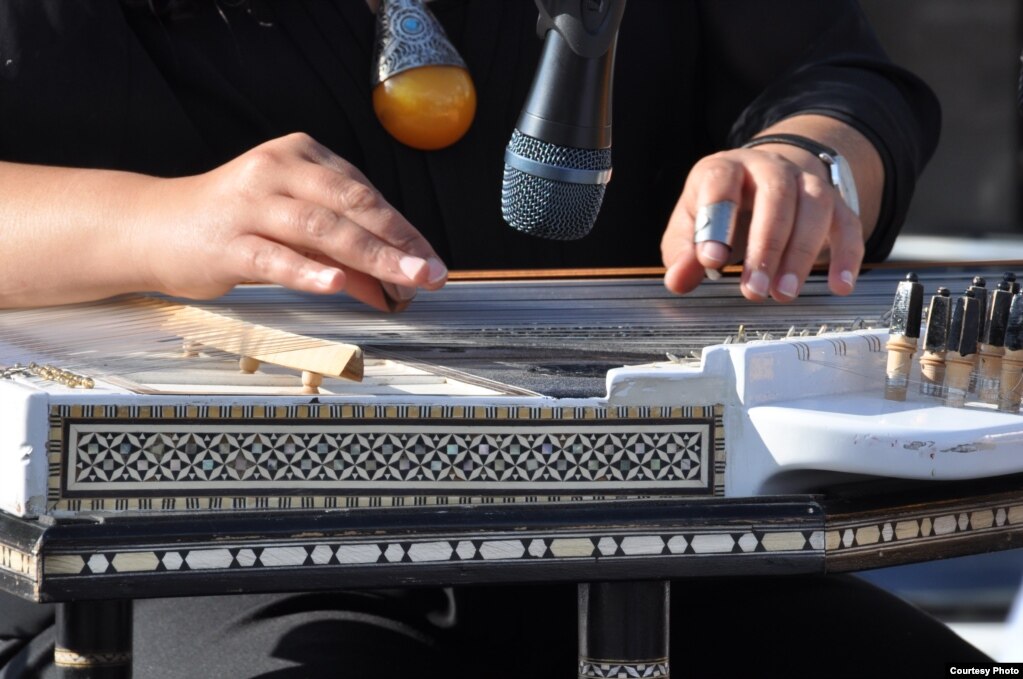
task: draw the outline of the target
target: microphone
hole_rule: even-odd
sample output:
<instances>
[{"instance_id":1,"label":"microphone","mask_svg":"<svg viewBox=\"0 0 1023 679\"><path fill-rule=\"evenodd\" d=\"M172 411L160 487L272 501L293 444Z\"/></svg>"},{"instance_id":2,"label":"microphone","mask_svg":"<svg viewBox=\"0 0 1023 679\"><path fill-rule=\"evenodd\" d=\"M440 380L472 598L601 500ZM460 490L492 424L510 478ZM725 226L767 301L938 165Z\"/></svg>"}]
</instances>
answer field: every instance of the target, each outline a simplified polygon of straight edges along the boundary
<instances>
[{"instance_id":1,"label":"microphone","mask_svg":"<svg viewBox=\"0 0 1023 679\"><path fill-rule=\"evenodd\" d=\"M614 58L618 31L627 0L535 0L540 13L536 32L545 39L541 57L527 100L505 152L501 203L504 220L512 227L528 234L556 240L577 240L589 233L597 217L611 172L611 100Z\"/></svg>"}]
</instances>

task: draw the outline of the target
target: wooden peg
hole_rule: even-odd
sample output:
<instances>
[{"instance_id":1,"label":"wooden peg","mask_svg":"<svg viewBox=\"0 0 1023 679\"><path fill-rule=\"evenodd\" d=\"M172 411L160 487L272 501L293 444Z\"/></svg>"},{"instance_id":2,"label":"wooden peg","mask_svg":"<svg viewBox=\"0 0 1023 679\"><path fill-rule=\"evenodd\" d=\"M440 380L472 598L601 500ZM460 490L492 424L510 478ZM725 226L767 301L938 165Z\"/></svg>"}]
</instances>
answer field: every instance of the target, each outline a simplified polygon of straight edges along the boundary
<instances>
[{"instance_id":1,"label":"wooden peg","mask_svg":"<svg viewBox=\"0 0 1023 679\"><path fill-rule=\"evenodd\" d=\"M309 371L303 371L302 374L303 394L319 394L319 387L322 383L323 377L321 374Z\"/></svg>"},{"instance_id":2,"label":"wooden peg","mask_svg":"<svg viewBox=\"0 0 1023 679\"><path fill-rule=\"evenodd\" d=\"M921 379L920 392L925 395L939 397L943 396L943 388L945 377L945 352L925 351L920 357Z\"/></svg>"},{"instance_id":3,"label":"wooden peg","mask_svg":"<svg viewBox=\"0 0 1023 679\"><path fill-rule=\"evenodd\" d=\"M889 400L902 401L906 399L907 389L913 356L917 347L917 342L915 338L908 338L903 335L893 335L885 345L888 352L885 387L885 398Z\"/></svg>"},{"instance_id":4,"label":"wooden peg","mask_svg":"<svg viewBox=\"0 0 1023 679\"><path fill-rule=\"evenodd\" d=\"M1018 414L1023 396L1023 350L1006 351L1002 359L1000 380L998 406L1000 411Z\"/></svg>"},{"instance_id":5,"label":"wooden peg","mask_svg":"<svg viewBox=\"0 0 1023 679\"><path fill-rule=\"evenodd\" d=\"M1002 364L1005 351L1003 347L980 343L978 347L978 354L979 358L976 379L976 389L979 400L986 403L997 403L999 398L999 386Z\"/></svg>"},{"instance_id":6,"label":"wooden peg","mask_svg":"<svg viewBox=\"0 0 1023 679\"><path fill-rule=\"evenodd\" d=\"M945 287L939 287L932 298L928 308L925 332L923 342L923 352L920 360L921 374L920 392L926 396L943 397L943 387L945 372L945 359L947 348L950 319L952 311L950 291Z\"/></svg>"},{"instance_id":7,"label":"wooden peg","mask_svg":"<svg viewBox=\"0 0 1023 679\"><path fill-rule=\"evenodd\" d=\"M256 372L259 368L261 364L259 360L249 356L241 356L239 359L239 371L245 374L251 374Z\"/></svg>"},{"instance_id":8,"label":"wooden peg","mask_svg":"<svg viewBox=\"0 0 1023 679\"><path fill-rule=\"evenodd\" d=\"M885 384L885 398L889 400L904 401L906 397L913 355L916 351L920 335L923 299L923 289L916 274L911 272L898 286L893 303L889 331L889 339L886 346L888 353Z\"/></svg>"},{"instance_id":9,"label":"wooden peg","mask_svg":"<svg viewBox=\"0 0 1023 679\"><path fill-rule=\"evenodd\" d=\"M1017 289L1011 299L1005 334L1005 354L1003 358L1000 379L998 406L1001 411L1013 413L1019 412L1023 393L1023 294ZM1011 285L1015 283L1015 276L1009 279L1010 274L1005 274Z\"/></svg>"},{"instance_id":10,"label":"wooden peg","mask_svg":"<svg viewBox=\"0 0 1023 679\"><path fill-rule=\"evenodd\" d=\"M948 348L945 359L946 364L945 381L945 404L952 407L961 407L965 405L966 395L969 391L971 377L976 364L979 336L979 305L974 289L969 288L957 299L953 309L949 327Z\"/></svg>"},{"instance_id":11,"label":"wooden peg","mask_svg":"<svg viewBox=\"0 0 1023 679\"><path fill-rule=\"evenodd\" d=\"M974 355L963 356L957 353L949 353L946 357L944 390L945 394L945 405L951 407L964 407L970 384L970 380L974 367Z\"/></svg>"}]
</instances>

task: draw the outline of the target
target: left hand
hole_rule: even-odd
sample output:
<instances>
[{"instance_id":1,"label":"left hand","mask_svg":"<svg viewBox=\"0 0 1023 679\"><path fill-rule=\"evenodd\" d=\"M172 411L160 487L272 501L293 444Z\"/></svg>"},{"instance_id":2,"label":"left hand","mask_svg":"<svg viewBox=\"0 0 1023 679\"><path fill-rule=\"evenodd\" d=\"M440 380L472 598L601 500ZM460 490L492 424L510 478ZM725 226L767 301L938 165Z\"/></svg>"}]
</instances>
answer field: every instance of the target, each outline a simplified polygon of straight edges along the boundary
<instances>
[{"instance_id":1,"label":"left hand","mask_svg":"<svg viewBox=\"0 0 1023 679\"><path fill-rule=\"evenodd\" d=\"M685 293L697 287L705 276L705 269L718 269L730 262L745 260L740 287L745 298L757 301L770 297L780 302L795 300L813 265L830 257L828 282L831 291L842 296L851 293L864 256L864 232L861 222L826 178L822 162L806 150L782 144L765 144L755 148L727 150L701 159L692 169L661 241L662 258L666 267L665 286L675 293ZM723 201L733 201L738 207L739 219L731 250L720 244L708 241L697 245L693 242L695 220L699 208Z\"/></svg>"}]
</instances>

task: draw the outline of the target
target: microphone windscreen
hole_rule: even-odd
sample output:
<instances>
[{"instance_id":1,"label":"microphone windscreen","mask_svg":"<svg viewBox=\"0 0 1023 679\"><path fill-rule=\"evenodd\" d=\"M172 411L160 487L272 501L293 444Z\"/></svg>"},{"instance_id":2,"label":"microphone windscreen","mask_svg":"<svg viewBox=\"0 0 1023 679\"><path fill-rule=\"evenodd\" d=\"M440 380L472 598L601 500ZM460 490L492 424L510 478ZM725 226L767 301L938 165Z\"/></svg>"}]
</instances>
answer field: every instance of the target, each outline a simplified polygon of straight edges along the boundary
<instances>
[{"instance_id":1,"label":"microphone windscreen","mask_svg":"<svg viewBox=\"0 0 1023 679\"><path fill-rule=\"evenodd\" d=\"M600 209L606 186L606 179L600 182L571 180L576 176L608 176L611 169L611 149L585 149L560 146L525 135L515 129L508 144L506 158L513 157L519 167L514 167L506 161L502 186L502 211L505 221L514 228L528 234L554 240L575 240L587 235L595 222ZM532 166L531 170L522 169L523 165Z\"/></svg>"}]
</instances>

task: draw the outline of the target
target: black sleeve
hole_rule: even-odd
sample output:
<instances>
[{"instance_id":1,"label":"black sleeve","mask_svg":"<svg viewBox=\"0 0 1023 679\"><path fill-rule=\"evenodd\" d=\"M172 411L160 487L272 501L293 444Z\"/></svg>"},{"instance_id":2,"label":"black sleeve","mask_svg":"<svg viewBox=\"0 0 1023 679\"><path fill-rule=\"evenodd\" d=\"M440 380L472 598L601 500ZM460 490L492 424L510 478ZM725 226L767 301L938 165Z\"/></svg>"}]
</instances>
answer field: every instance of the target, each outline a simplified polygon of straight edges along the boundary
<instances>
[{"instance_id":1,"label":"black sleeve","mask_svg":"<svg viewBox=\"0 0 1023 679\"><path fill-rule=\"evenodd\" d=\"M934 94L919 78L892 63L882 49L856 0L706 0L701 6L709 98L716 103L710 113L738 113L725 119L736 122L726 133L728 146L739 146L760 131L782 119L798 114L815 113L835 117L859 131L876 146L885 167L884 191L878 225L866 245L866 262L885 259L905 218L917 178L934 151L940 131L940 107Z\"/></svg>"},{"instance_id":2,"label":"black sleeve","mask_svg":"<svg viewBox=\"0 0 1023 679\"><path fill-rule=\"evenodd\" d=\"M62 0L0 0L0 160L49 165L128 170L169 175L184 175L209 168L203 161L208 154L206 144L195 130L168 83L128 26L121 4L110 0L102 2L66 2Z\"/></svg>"}]
</instances>

